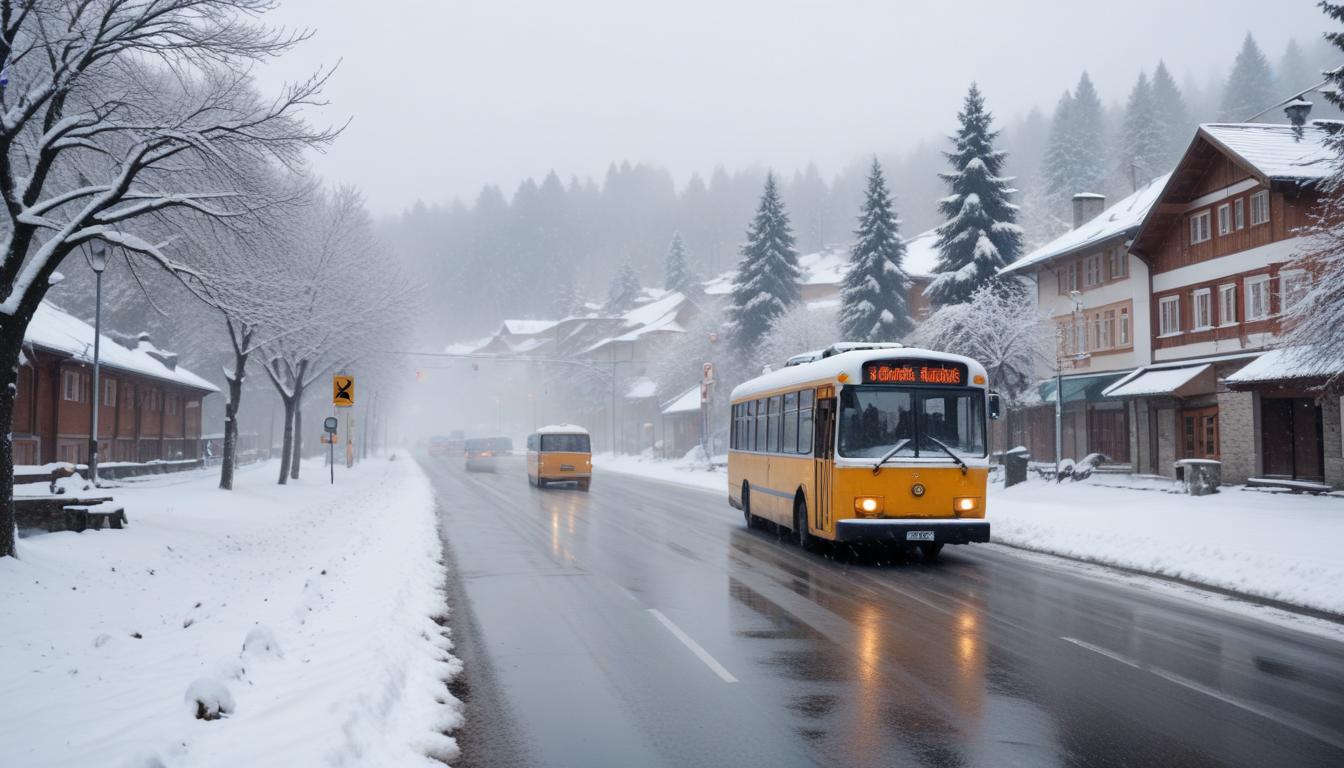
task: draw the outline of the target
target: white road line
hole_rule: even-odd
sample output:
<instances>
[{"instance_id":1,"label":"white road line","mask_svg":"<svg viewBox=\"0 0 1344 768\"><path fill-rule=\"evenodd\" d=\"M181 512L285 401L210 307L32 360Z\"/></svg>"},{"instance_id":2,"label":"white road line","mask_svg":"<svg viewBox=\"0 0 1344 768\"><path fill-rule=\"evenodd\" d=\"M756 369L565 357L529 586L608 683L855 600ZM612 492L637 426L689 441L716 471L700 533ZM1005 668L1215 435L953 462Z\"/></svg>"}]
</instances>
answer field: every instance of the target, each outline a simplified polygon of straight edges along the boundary
<instances>
[{"instance_id":1,"label":"white road line","mask_svg":"<svg viewBox=\"0 0 1344 768\"><path fill-rule=\"evenodd\" d=\"M662 613L656 609L651 608L647 610L661 623L681 642L695 654L700 660L720 677L724 682L731 683L739 682L736 678L702 647Z\"/></svg>"},{"instance_id":2,"label":"white road line","mask_svg":"<svg viewBox=\"0 0 1344 768\"><path fill-rule=\"evenodd\" d=\"M1288 728L1315 738L1339 749L1344 749L1344 735L1331 732L1324 732L1317 726L1289 713L1243 701L1202 684L1166 670L1143 664L1101 647L1070 637L1060 637L1060 639L1133 668L1149 672L1163 679L1247 712L1260 716Z\"/></svg>"}]
</instances>

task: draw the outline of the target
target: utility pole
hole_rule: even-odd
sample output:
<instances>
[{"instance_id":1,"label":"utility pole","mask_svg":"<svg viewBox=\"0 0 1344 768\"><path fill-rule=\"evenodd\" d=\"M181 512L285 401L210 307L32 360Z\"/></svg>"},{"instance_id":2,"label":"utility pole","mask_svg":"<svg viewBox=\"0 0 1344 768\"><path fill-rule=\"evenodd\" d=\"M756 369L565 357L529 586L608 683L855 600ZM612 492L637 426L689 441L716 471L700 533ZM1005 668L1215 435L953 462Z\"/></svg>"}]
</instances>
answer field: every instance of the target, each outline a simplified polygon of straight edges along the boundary
<instances>
[{"instance_id":1,"label":"utility pole","mask_svg":"<svg viewBox=\"0 0 1344 768\"><path fill-rule=\"evenodd\" d=\"M100 394L100 348L101 326L101 289L103 273L107 265L107 248L100 244L93 249L89 257L89 262L96 275L95 324L92 383L91 426L89 445L88 468L90 482L96 485L98 480L97 474L98 466Z\"/></svg>"}]
</instances>

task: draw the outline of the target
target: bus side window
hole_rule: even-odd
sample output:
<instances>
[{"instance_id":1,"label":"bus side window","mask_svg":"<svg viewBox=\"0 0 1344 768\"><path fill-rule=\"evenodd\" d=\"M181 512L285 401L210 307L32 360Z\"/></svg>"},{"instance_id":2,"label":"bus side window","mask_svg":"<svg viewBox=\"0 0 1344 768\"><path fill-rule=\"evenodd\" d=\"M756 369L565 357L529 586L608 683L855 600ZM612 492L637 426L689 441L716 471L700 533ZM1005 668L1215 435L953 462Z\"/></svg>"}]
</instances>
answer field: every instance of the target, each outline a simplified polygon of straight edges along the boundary
<instances>
[{"instance_id":1,"label":"bus side window","mask_svg":"<svg viewBox=\"0 0 1344 768\"><path fill-rule=\"evenodd\" d=\"M807 455L812 452L813 432L813 398L814 394L812 390L805 390L800 393L799 408L798 449L799 454Z\"/></svg>"},{"instance_id":2,"label":"bus side window","mask_svg":"<svg viewBox=\"0 0 1344 768\"><path fill-rule=\"evenodd\" d=\"M782 452L788 454L798 454L798 393L785 393L783 403Z\"/></svg>"},{"instance_id":3,"label":"bus side window","mask_svg":"<svg viewBox=\"0 0 1344 768\"><path fill-rule=\"evenodd\" d=\"M767 424L766 399L759 399L755 401L756 407L756 411L753 450L763 452L768 450L767 446L766 431Z\"/></svg>"}]
</instances>

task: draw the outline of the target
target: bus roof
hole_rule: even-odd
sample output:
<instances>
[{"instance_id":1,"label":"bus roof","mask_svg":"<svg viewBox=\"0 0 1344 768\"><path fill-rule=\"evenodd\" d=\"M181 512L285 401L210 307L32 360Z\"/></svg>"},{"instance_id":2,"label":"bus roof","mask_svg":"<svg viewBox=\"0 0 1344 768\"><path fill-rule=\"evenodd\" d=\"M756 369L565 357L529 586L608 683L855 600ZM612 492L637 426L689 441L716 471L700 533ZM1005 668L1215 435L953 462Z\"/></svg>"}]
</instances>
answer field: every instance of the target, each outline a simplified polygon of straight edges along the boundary
<instances>
[{"instance_id":1,"label":"bus roof","mask_svg":"<svg viewBox=\"0 0 1344 768\"><path fill-rule=\"evenodd\" d=\"M749 399L770 392L813 383L835 383L841 373L847 374L852 384L862 381L862 367L864 363L875 360L895 360L908 358L962 363L967 365L970 376L986 375L984 367L972 358L938 351L908 347L894 347L846 351L816 360L789 366L767 373L743 383L733 389L730 399L735 402L741 399Z\"/></svg>"},{"instance_id":2,"label":"bus roof","mask_svg":"<svg viewBox=\"0 0 1344 768\"><path fill-rule=\"evenodd\" d=\"M562 424L544 426L536 430L536 434L578 434L587 435L590 433L584 428L576 425Z\"/></svg>"}]
</instances>

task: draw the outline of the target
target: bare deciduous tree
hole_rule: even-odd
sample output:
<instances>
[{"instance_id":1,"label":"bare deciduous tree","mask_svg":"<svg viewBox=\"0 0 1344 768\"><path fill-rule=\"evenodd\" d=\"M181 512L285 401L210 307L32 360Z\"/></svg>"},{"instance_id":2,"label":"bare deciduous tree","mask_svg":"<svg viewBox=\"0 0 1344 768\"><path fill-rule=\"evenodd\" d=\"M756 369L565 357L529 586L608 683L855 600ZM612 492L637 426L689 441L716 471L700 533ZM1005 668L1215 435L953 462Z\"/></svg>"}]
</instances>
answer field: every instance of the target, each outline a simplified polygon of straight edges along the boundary
<instances>
[{"instance_id":1,"label":"bare deciduous tree","mask_svg":"<svg viewBox=\"0 0 1344 768\"><path fill-rule=\"evenodd\" d=\"M275 5L272 0L0 0L0 59L9 69L9 82L0 93L0 383L0 556L15 554L11 428L20 352L25 332L63 260L74 250L99 240L186 278L196 273L186 262L170 257L167 244L147 237L137 226L147 215L174 210L221 218L263 205L251 195L249 173L274 162L297 167L305 149L333 140L335 131L311 129L298 113L317 102L325 75L288 87L274 100L260 97L247 74L250 63L281 54L303 39L304 34L272 30L257 20Z\"/></svg>"}]
</instances>

